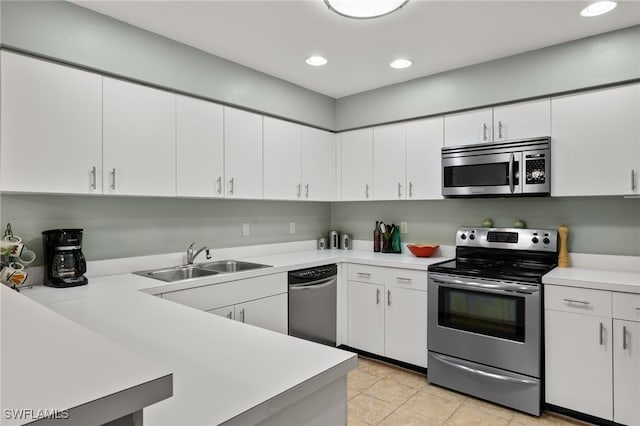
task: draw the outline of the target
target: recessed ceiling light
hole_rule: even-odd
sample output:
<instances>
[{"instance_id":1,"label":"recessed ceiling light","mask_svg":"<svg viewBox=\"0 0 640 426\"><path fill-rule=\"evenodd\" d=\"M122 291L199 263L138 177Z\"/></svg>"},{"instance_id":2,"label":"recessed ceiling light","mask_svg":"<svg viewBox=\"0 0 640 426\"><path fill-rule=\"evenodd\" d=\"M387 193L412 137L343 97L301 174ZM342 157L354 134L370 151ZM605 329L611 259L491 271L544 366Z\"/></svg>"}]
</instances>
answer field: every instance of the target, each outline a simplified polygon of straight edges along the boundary
<instances>
[{"instance_id":1,"label":"recessed ceiling light","mask_svg":"<svg viewBox=\"0 0 640 426\"><path fill-rule=\"evenodd\" d=\"M320 66L324 65L328 63L327 59L321 56L312 56L308 58L304 61L309 65L314 66Z\"/></svg>"},{"instance_id":2,"label":"recessed ceiling light","mask_svg":"<svg viewBox=\"0 0 640 426\"><path fill-rule=\"evenodd\" d=\"M617 4L617 1L597 1L584 8L580 13L581 16L586 17L592 17L601 15L609 12L616 8Z\"/></svg>"},{"instance_id":3,"label":"recessed ceiling light","mask_svg":"<svg viewBox=\"0 0 640 426\"><path fill-rule=\"evenodd\" d=\"M407 59L396 59L390 63L391 68L400 69L407 68L411 66L412 66L413 62L411 60Z\"/></svg>"},{"instance_id":4,"label":"recessed ceiling light","mask_svg":"<svg viewBox=\"0 0 640 426\"><path fill-rule=\"evenodd\" d=\"M386 15L399 9L405 5L409 0L323 0L329 9L340 15L351 18L362 19L374 18Z\"/></svg>"}]
</instances>

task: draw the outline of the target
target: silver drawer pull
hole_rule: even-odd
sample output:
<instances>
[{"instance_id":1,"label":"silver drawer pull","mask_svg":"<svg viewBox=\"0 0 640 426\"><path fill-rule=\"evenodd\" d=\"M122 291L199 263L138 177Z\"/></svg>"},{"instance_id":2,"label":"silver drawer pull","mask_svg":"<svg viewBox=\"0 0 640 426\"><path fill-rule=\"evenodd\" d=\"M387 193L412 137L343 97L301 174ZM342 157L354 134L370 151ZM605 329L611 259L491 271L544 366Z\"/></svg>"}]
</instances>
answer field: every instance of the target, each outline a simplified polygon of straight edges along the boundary
<instances>
[{"instance_id":1,"label":"silver drawer pull","mask_svg":"<svg viewBox=\"0 0 640 426\"><path fill-rule=\"evenodd\" d=\"M241 309L240 314L242 324L243 323L245 323L245 309L243 309L245 308Z\"/></svg>"},{"instance_id":2,"label":"silver drawer pull","mask_svg":"<svg viewBox=\"0 0 640 426\"><path fill-rule=\"evenodd\" d=\"M387 290L387 303L389 307L391 304L391 294L390 290Z\"/></svg>"},{"instance_id":3,"label":"silver drawer pull","mask_svg":"<svg viewBox=\"0 0 640 426\"><path fill-rule=\"evenodd\" d=\"M370 273L366 273L358 272L357 274L358 276L367 277L371 277L371 274Z\"/></svg>"},{"instance_id":4,"label":"silver drawer pull","mask_svg":"<svg viewBox=\"0 0 640 426\"><path fill-rule=\"evenodd\" d=\"M376 304L379 305L380 303L380 289L376 289Z\"/></svg>"},{"instance_id":5,"label":"silver drawer pull","mask_svg":"<svg viewBox=\"0 0 640 426\"><path fill-rule=\"evenodd\" d=\"M585 305L589 305L590 303L591 302L579 300L567 299L566 298L562 300L569 303L576 303Z\"/></svg>"},{"instance_id":6,"label":"silver drawer pull","mask_svg":"<svg viewBox=\"0 0 640 426\"><path fill-rule=\"evenodd\" d=\"M627 348L627 333L626 326L623 326L622 329L622 338L623 336L622 342L622 346L623 350L626 350Z\"/></svg>"},{"instance_id":7,"label":"silver drawer pull","mask_svg":"<svg viewBox=\"0 0 640 426\"><path fill-rule=\"evenodd\" d=\"M113 168L111 172L112 178L112 182L111 189L114 190L116 189L116 168Z\"/></svg>"},{"instance_id":8,"label":"silver drawer pull","mask_svg":"<svg viewBox=\"0 0 640 426\"><path fill-rule=\"evenodd\" d=\"M90 188L96 190L97 188L97 181L96 166L93 166L91 171L90 173L92 178L91 181Z\"/></svg>"},{"instance_id":9,"label":"silver drawer pull","mask_svg":"<svg viewBox=\"0 0 640 426\"><path fill-rule=\"evenodd\" d=\"M406 282L410 282L413 280L410 278L400 277L396 277L396 280Z\"/></svg>"},{"instance_id":10,"label":"silver drawer pull","mask_svg":"<svg viewBox=\"0 0 640 426\"><path fill-rule=\"evenodd\" d=\"M217 191L216 189L217 194L221 194L222 192L222 176L219 176L217 180L216 179L217 187Z\"/></svg>"},{"instance_id":11,"label":"silver drawer pull","mask_svg":"<svg viewBox=\"0 0 640 426\"><path fill-rule=\"evenodd\" d=\"M601 346L604 344L604 325L601 321L600 323L599 334L599 342Z\"/></svg>"}]
</instances>

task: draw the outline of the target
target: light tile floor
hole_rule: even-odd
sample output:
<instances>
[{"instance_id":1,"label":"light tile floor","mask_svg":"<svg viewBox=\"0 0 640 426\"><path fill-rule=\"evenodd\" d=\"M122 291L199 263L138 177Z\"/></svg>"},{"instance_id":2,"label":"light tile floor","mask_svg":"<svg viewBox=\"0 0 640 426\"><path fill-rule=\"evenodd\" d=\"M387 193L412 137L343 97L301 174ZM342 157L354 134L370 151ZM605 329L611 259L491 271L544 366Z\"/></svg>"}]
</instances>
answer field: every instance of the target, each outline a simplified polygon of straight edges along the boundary
<instances>
[{"instance_id":1,"label":"light tile floor","mask_svg":"<svg viewBox=\"0 0 640 426\"><path fill-rule=\"evenodd\" d=\"M359 356L357 369L348 374L348 426L380 425L387 426L448 425L531 426L588 425L586 423L548 412L543 413L542 417L535 417L463 395L428 383L424 375Z\"/></svg>"}]
</instances>

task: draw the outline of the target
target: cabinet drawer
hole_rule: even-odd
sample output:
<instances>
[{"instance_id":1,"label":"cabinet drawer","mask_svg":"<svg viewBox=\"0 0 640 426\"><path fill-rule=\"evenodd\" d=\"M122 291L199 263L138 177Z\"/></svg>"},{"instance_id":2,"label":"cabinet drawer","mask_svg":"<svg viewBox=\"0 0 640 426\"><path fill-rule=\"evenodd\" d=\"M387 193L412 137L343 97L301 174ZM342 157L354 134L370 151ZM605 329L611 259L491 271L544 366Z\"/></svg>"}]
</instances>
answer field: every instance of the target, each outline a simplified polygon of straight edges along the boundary
<instances>
[{"instance_id":1,"label":"cabinet drawer","mask_svg":"<svg viewBox=\"0 0 640 426\"><path fill-rule=\"evenodd\" d=\"M640 295L638 294L623 293L613 292L613 318L640 322Z\"/></svg>"},{"instance_id":2,"label":"cabinet drawer","mask_svg":"<svg viewBox=\"0 0 640 426\"><path fill-rule=\"evenodd\" d=\"M247 279L226 282L167 293L163 293L162 298L201 310L210 310L225 306L231 305L287 292L288 290L286 273L281 273L256 277Z\"/></svg>"},{"instance_id":3,"label":"cabinet drawer","mask_svg":"<svg viewBox=\"0 0 640 426\"><path fill-rule=\"evenodd\" d=\"M385 284L387 285L427 291L428 283L428 273L425 271L391 268L387 268L385 271Z\"/></svg>"},{"instance_id":4,"label":"cabinet drawer","mask_svg":"<svg viewBox=\"0 0 640 426\"><path fill-rule=\"evenodd\" d=\"M551 309L560 311L578 313L606 317L611 317L612 311L612 295L610 291L595 290L572 287L549 285L545 285L544 289L545 293L545 309Z\"/></svg>"},{"instance_id":5,"label":"cabinet drawer","mask_svg":"<svg viewBox=\"0 0 640 426\"><path fill-rule=\"evenodd\" d=\"M369 283L384 284L385 276L385 268L366 265L353 264L349 264L347 276L349 281L367 282Z\"/></svg>"}]
</instances>

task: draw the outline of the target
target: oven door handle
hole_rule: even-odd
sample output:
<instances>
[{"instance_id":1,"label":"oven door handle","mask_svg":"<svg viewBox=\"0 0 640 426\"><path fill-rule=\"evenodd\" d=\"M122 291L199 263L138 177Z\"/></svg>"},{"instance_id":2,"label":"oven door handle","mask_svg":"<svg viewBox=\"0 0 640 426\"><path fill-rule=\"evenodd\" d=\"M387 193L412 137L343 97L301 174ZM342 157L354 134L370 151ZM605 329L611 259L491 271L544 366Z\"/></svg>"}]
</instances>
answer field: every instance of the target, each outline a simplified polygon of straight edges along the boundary
<instances>
[{"instance_id":1,"label":"oven door handle","mask_svg":"<svg viewBox=\"0 0 640 426\"><path fill-rule=\"evenodd\" d=\"M443 285L475 290L481 289L498 291L519 292L517 293L533 294L538 292L537 286L519 284L500 282L484 282L468 279L461 280L455 279L447 279L439 276L437 278L432 276L432 281L437 284L443 284Z\"/></svg>"},{"instance_id":2,"label":"oven door handle","mask_svg":"<svg viewBox=\"0 0 640 426\"><path fill-rule=\"evenodd\" d=\"M509 169L508 173L509 179L509 183L510 193L512 193L513 194L515 186L514 167L514 155L515 154L511 153L509 159Z\"/></svg>"},{"instance_id":3,"label":"oven door handle","mask_svg":"<svg viewBox=\"0 0 640 426\"><path fill-rule=\"evenodd\" d=\"M435 358L439 361L453 368L492 379L506 382L529 385L536 385L539 383L534 380L525 379L507 376L502 375L480 370L464 365L457 363L442 355L431 353L431 356Z\"/></svg>"}]
</instances>

